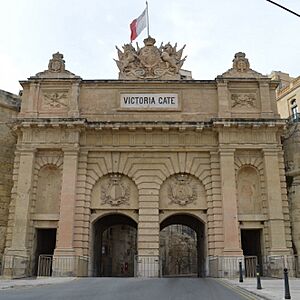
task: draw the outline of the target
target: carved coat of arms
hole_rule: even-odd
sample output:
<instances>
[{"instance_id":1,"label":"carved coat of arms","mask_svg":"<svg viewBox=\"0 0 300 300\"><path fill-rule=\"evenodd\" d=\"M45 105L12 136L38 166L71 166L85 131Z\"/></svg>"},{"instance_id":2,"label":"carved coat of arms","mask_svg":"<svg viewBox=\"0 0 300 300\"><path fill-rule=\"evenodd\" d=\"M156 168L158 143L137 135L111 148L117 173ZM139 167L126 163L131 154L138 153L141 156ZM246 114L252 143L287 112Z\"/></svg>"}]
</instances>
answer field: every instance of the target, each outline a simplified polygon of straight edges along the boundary
<instances>
[{"instance_id":1,"label":"carved coat of arms","mask_svg":"<svg viewBox=\"0 0 300 300\"><path fill-rule=\"evenodd\" d=\"M184 46L179 50L177 50L177 44L173 47L169 42L165 45L161 44L159 48L155 46L155 38L149 37L144 40L145 47L139 48L138 43L136 49L130 44L125 44L123 47L123 53L117 46L119 60L115 60L120 71L119 75L119 79L169 79L180 79L179 71L187 57L182 58Z\"/></svg>"},{"instance_id":2,"label":"carved coat of arms","mask_svg":"<svg viewBox=\"0 0 300 300\"><path fill-rule=\"evenodd\" d=\"M125 185L126 184L122 182L122 176L118 174L111 174L109 178L108 183L101 186L101 196L102 204L109 204L112 206L118 206L122 204L126 204L129 202L130 190L129 186Z\"/></svg>"},{"instance_id":3,"label":"carved coat of arms","mask_svg":"<svg viewBox=\"0 0 300 300\"><path fill-rule=\"evenodd\" d=\"M169 183L168 190L168 197L170 200L170 204L173 203L177 204L181 206L184 206L195 201L197 198L197 191L196 186L192 184L192 180L188 175L184 174L178 174L174 179L173 181Z\"/></svg>"}]
</instances>

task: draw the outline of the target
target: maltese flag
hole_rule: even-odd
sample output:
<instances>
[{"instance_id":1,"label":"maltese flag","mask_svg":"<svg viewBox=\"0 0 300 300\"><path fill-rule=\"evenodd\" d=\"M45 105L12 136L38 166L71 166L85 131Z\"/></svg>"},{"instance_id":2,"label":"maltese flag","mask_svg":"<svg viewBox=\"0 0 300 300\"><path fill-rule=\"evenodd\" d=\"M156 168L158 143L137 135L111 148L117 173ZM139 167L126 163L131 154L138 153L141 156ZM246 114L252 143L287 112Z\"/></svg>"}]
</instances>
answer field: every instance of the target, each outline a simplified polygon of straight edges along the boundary
<instances>
[{"instance_id":1,"label":"maltese flag","mask_svg":"<svg viewBox=\"0 0 300 300\"><path fill-rule=\"evenodd\" d=\"M138 35L142 32L145 27L146 29L147 23L147 7L143 12L138 18L133 20L130 25L131 33L131 34L130 38L131 42L136 39Z\"/></svg>"}]
</instances>

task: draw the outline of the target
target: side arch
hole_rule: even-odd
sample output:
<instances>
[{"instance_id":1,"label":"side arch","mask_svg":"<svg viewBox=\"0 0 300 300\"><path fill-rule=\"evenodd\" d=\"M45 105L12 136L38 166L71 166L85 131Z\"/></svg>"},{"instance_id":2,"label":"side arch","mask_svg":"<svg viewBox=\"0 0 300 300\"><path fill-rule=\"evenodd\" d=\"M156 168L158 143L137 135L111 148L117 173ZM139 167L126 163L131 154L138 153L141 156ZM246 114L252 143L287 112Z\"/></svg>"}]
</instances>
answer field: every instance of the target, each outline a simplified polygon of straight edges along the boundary
<instances>
[{"instance_id":1,"label":"side arch","mask_svg":"<svg viewBox=\"0 0 300 300\"><path fill-rule=\"evenodd\" d=\"M178 275L182 276L184 275L188 276L195 275L199 277L205 277L205 271L205 225L203 221L198 217L192 214L180 212L174 213L163 219L160 223L160 254L162 261L162 265L163 275Z\"/></svg>"},{"instance_id":2,"label":"side arch","mask_svg":"<svg viewBox=\"0 0 300 300\"><path fill-rule=\"evenodd\" d=\"M93 242L91 260L92 275L97 276L129 277L134 276L134 263L137 250L137 222L130 217L122 213L109 213L95 219L92 225L93 233Z\"/></svg>"}]
</instances>

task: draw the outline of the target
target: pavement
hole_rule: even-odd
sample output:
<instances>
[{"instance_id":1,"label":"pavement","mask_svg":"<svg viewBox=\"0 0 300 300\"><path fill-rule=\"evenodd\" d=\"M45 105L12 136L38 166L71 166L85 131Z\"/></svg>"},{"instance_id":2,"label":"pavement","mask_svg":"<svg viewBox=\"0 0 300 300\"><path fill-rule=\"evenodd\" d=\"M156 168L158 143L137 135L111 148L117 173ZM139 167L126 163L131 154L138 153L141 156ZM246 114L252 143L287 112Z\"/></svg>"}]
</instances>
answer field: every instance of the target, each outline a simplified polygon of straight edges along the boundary
<instances>
[{"instance_id":1,"label":"pavement","mask_svg":"<svg viewBox=\"0 0 300 300\"><path fill-rule=\"evenodd\" d=\"M64 283L69 282L75 279L74 277L46 277L44 278L34 278L14 279L0 279L0 290L13 288L28 287L57 284L58 283Z\"/></svg>"},{"instance_id":2,"label":"pavement","mask_svg":"<svg viewBox=\"0 0 300 300\"><path fill-rule=\"evenodd\" d=\"M284 283L283 279L261 278L261 283L262 289L257 291L257 283L256 278L244 278L242 283L239 282L239 278L231 280L227 279L219 279L223 284L228 285L238 290L245 290L259 297L258 299L276 300L280 300L285 299ZM289 278L289 283L290 293L291 299L300 300L300 278Z\"/></svg>"}]
</instances>

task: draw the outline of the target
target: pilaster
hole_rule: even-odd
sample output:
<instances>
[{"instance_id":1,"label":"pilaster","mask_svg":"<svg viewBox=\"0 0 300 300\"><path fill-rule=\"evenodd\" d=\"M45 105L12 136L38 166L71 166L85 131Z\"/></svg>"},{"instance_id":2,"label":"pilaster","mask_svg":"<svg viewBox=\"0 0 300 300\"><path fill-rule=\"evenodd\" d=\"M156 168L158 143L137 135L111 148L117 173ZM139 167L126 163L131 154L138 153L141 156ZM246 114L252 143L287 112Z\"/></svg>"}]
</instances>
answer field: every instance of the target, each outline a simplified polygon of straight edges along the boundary
<instances>
[{"instance_id":1,"label":"pilaster","mask_svg":"<svg viewBox=\"0 0 300 300\"><path fill-rule=\"evenodd\" d=\"M75 149L65 149L64 152L63 170L62 179L61 202L60 203L60 215L58 224L57 237L57 242L55 252L55 256L63 255L67 256L74 255L74 227L75 211L76 189L77 174L78 158L78 149L74 148Z\"/></svg>"},{"instance_id":2,"label":"pilaster","mask_svg":"<svg viewBox=\"0 0 300 300\"><path fill-rule=\"evenodd\" d=\"M138 276L143 277L159 277L159 236L160 232L159 219L159 186L155 184L150 185L149 183L142 184L143 188L139 189L139 211L138 234Z\"/></svg>"},{"instance_id":3,"label":"pilaster","mask_svg":"<svg viewBox=\"0 0 300 300\"><path fill-rule=\"evenodd\" d=\"M226 256L235 256L242 255L242 251L240 247L239 236L239 229L237 209L236 184L234 162L234 150L230 149L220 149L220 163L221 177L222 199L223 213L224 235L224 250L223 254Z\"/></svg>"},{"instance_id":4,"label":"pilaster","mask_svg":"<svg viewBox=\"0 0 300 300\"><path fill-rule=\"evenodd\" d=\"M20 150L20 158L18 178L16 194L16 199L14 217L14 224L12 236L12 240L11 249L15 250L24 251L27 255L27 234L29 223L28 217L30 204L30 200L32 192L33 171L35 158L35 150L27 149L29 150Z\"/></svg>"},{"instance_id":5,"label":"pilaster","mask_svg":"<svg viewBox=\"0 0 300 300\"><path fill-rule=\"evenodd\" d=\"M263 82L259 82L259 86L261 99L261 113L262 117L273 117L274 115L274 113L271 106L270 92L269 88L269 84L267 82L261 81Z\"/></svg>"},{"instance_id":6,"label":"pilaster","mask_svg":"<svg viewBox=\"0 0 300 300\"><path fill-rule=\"evenodd\" d=\"M264 166L265 172L266 190L268 206L269 216L269 230L270 254L288 254L288 250L286 246L286 242L283 211L281 192L280 176L279 171L279 166L278 153L277 149L268 149L263 151L264 155Z\"/></svg>"},{"instance_id":7,"label":"pilaster","mask_svg":"<svg viewBox=\"0 0 300 300\"><path fill-rule=\"evenodd\" d=\"M219 78L219 80L217 80L218 101L218 116L221 118L227 118L231 117L231 114L229 105L228 90L227 81L222 80L222 82Z\"/></svg>"},{"instance_id":8,"label":"pilaster","mask_svg":"<svg viewBox=\"0 0 300 300\"><path fill-rule=\"evenodd\" d=\"M35 158L35 149L23 149L19 151L20 155L18 178L16 190L16 197L14 215L14 225L12 229L12 236L11 247L6 249L3 263L4 267L3 275L11 276L17 272L19 276L26 276L27 274L29 263L28 239L29 219L30 203L32 192L33 174ZM18 270L15 270L15 265L18 265Z\"/></svg>"}]
</instances>

